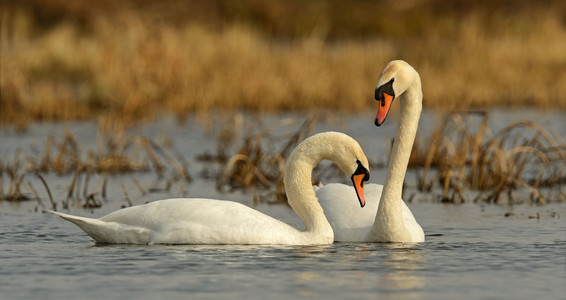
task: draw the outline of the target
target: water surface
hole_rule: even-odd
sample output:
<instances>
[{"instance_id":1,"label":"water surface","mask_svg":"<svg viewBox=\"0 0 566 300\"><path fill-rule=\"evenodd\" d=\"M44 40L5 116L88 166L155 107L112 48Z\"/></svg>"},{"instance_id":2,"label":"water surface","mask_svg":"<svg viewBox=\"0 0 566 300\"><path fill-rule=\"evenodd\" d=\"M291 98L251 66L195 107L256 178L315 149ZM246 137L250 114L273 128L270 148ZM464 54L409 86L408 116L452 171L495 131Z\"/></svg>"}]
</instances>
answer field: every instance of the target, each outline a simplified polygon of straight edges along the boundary
<instances>
[{"instance_id":1,"label":"water surface","mask_svg":"<svg viewBox=\"0 0 566 300\"><path fill-rule=\"evenodd\" d=\"M439 204L419 193L409 205L427 235L427 241L421 244L337 243L325 246L161 246L97 245L76 226L42 211L50 206L40 185L32 175L27 178L43 198L42 204L32 201L16 203L0 200L0 299L287 299L292 298L327 299L566 299L566 205L553 197L551 205L537 206L527 202L517 205L491 205L467 203L463 205ZM133 182L133 176L145 187L164 185L153 172L110 176L107 199L99 209L82 209L82 200L71 201L68 212L84 216L99 217L127 204L122 186L126 188L133 204L180 196L221 198L253 205L253 197L266 191L223 193L216 190L214 182L199 175L204 165L194 157L204 152L214 152L216 135L222 124L213 124L205 130L194 119L182 124L167 119L134 130L157 141L162 136L170 137L175 150L183 153L189 162L189 171L195 179L191 184L178 182L168 191L142 194ZM59 138L66 129L74 133L83 148L97 149L96 126L91 123L34 124L26 134L1 131L0 151L5 159L21 152L41 156L42 146L49 134ZM396 127L394 114L389 122L377 130L371 122L372 114L338 116L315 125L314 132L333 130L346 132L358 140L371 160L386 161L390 142ZM566 122L561 113L523 113L499 111L490 114L490 127L494 132L513 122L528 119L547 123L565 135ZM280 124L272 132L275 137L295 130L309 114L290 114L267 118L267 125ZM300 228L300 221L287 206L260 204L257 209ZM58 204L65 198L71 175L59 177L49 172L45 177ZM435 114L425 111L420 126L423 135L431 132L437 119ZM372 170L372 182L384 182L385 170ZM90 184L91 190L100 188L102 176L96 175ZM415 186L408 176L407 192L415 192ZM9 187L4 179L4 192Z\"/></svg>"},{"instance_id":2,"label":"water surface","mask_svg":"<svg viewBox=\"0 0 566 300\"><path fill-rule=\"evenodd\" d=\"M565 209L563 205L504 207L490 205L483 207L473 204L459 206L436 204L417 204L410 207L429 235L425 243L413 245L409 244L336 243L328 246L203 246L194 245L162 246L97 245L74 225L47 213L30 213L25 207L9 210L2 206L0 229L0 295L2 299L153 299L164 297L171 299L227 298L234 299L272 299L295 298L324 299L453 299L465 295L466 299L506 298L511 299L563 299L566 292L564 284L566 277L565 263L566 235ZM292 223L297 221L291 210L278 206L260 205L259 209ZM538 212L541 219L528 219ZM505 217L512 210L512 216Z\"/></svg>"}]
</instances>

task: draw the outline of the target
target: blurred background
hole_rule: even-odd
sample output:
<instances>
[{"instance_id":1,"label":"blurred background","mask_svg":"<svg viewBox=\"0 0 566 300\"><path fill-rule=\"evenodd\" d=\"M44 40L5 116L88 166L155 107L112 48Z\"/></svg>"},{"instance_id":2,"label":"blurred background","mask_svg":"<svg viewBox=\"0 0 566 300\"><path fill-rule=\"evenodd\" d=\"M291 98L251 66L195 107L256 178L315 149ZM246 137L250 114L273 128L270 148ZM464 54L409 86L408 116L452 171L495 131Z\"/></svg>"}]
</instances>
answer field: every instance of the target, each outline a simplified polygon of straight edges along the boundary
<instances>
[{"instance_id":1,"label":"blurred background","mask_svg":"<svg viewBox=\"0 0 566 300\"><path fill-rule=\"evenodd\" d=\"M374 87L382 67L392 59L405 59L420 72L423 81L424 107L442 110L517 106L544 109L566 109L566 2L561 0L459 0L447 1L425 0L390 1L290 0L238 0L234 1L204 0L120 1L6 0L1 2L1 124L19 127L36 120L76 120L113 118L127 124L152 119L159 115L171 113L182 119L191 114L244 109L257 112L319 109L356 112L373 107Z\"/></svg>"}]
</instances>

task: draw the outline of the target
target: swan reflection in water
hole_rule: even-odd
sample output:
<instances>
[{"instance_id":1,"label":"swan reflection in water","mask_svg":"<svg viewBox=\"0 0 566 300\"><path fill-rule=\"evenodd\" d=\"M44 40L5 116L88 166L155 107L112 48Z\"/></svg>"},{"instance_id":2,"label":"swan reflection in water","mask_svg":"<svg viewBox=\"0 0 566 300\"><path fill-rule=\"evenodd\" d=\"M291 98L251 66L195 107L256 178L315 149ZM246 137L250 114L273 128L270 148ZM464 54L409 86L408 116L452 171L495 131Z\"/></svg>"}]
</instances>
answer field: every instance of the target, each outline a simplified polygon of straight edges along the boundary
<instances>
[{"instance_id":1,"label":"swan reflection in water","mask_svg":"<svg viewBox=\"0 0 566 300\"><path fill-rule=\"evenodd\" d=\"M345 296L355 298L357 292L361 296L371 294L386 298L390 295L392 299L419 299L423 294L425 283L423 272L427 263L425 250L417 244L393 243L368 243L360 244L338 243L333 245L310 246L295 248L290 251L295 259L288 268L295 268L296 272L293 285L300 287L310 287L302 289L300 295L305 297L312 296L320 296L321 292L329 293L328 287L331 286L332 294L339 297L343 292ZM299 268L297 264L302 265L306 261L312 261L312 264L304 264L304 268Z\"/></svg>"},{"instance_id":2,"label":"swan reflection in water","mask_svg":"<svg viewBox=\"0 0 566 300\"><path fill-rule=\"evenodd\" d=\"M263 245L158 245L151 247L136 245L95 245L90 247L107 248L102 253L114 253L115 262L123 268L127 268L131 275L152 273L157 274L166 274L175 278L171 284L176 288L193 292L215 293L221 295L229 291L232 298L241 299L249 298L260 293L264 295L286 295L293 298L317 299L326 297L343 299L362 298L375 295L381 299L418 299L424 295L425 279L423 270L427 268L428 256L425 249L416 244L350 243L336 243L329 245L301 246Z\"/></svg>"},{"instance_id":3,"label":"swan reflection in water","mask_svg":"<svg viewBox=\"0 0 566 300\"><path fill-rule=\"evenodd\" d=\"M386 244L389 250L384 258L383 263L386 271L378 282L379 289L394 291L404 291L410 293L404 293L402 297L396 299L418 299L425 284L424 276L422 274L426 260L422 249L413 245L395 244Z\"/></svg>"}]
</instances>

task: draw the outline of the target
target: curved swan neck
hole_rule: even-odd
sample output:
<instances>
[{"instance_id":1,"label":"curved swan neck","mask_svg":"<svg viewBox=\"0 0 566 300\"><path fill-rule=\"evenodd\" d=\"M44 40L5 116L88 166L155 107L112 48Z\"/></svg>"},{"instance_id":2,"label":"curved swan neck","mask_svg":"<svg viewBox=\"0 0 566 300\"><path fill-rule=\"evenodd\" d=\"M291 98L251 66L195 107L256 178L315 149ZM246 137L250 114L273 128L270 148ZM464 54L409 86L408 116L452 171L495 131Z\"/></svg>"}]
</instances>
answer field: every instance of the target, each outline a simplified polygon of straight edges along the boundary
<instances>
[{"instance_id":1,"label":"curved swan neck","mask_svg":"<svg viewBox=\"0 0 566 300\"><path fill-rule=\"evenodd\" d=\"M324 146L323 142L310 140L306 139L293 152L289 158L285 170L284 181L288 202L305 224L305 231L321 232L319 231L333 232L331 227L324 214L323 210L316 197L312 184L312 170L321 160L330 158L328 150L331 148Z\"/></svg>"},{"instance_id":2,"label":"curved swan neck","mask_svg":"<svg viewBox=\"0 0 566 300\"><path fill-rule=\"evenodd\" d=\"M402 237L408 234L407 230L404 225L402 210L402 190L405 176L411 152L415 139L422 108L422 92L420 79L415 71L416 77L406 91L399 96L400 108L400 118L397 131L393 146L385 182L381 196L381 198L372 233L387 234L388 236L379 238L387 241L398 240ZM381 230L377 230L380 226Z\"/></svg>"}]
</instances>

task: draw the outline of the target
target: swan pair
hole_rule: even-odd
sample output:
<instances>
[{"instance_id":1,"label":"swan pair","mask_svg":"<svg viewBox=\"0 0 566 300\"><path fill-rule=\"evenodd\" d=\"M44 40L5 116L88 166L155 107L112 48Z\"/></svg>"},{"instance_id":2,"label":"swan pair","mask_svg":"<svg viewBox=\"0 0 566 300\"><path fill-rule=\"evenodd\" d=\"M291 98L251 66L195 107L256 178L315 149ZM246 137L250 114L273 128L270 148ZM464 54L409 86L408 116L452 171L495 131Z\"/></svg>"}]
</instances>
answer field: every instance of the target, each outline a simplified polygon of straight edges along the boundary
<instances>
[{"instance_id":1,"label":"swan pair","mask_svg":"<svg viewBox=\"0 0 566 300\"><path fill-rule=\"evenodd\" d=\"M291 154L286 165L284 183L289 203L304 223L306 230L300 231L289 225L242 204L236 202L207 199L173 199L163 200L119 210L97 219L74 216L57 212L51 212L77 225L98 243L129 244L276 244L299 245L332 244L334 240L333 230L325 216L312 188L311 177L313 168L323 159L329 159L345 172L350 174L355 188L351 195L357 205L365 205L363 185L369 178L367 159L358 143L350 137L342 133L328 132L311 136L298 145Z\"/></svg>"},{"instance_id":2,"label":"swan pair","mask_svg":"<svg viewBox=\"0 0 566 300\"><path fill-rule=\"evenodd\" d=\"M418 73L406 62L397 60L389 63L381 73L374 96L380 104L375 123L378 127L384 122L394 99L398 98L401 106L401 119L393 147L385 185L369 184L364 187L364 182L369 179L368 162L358 143L346 135L334 132L317 134L303 141L291 154L286 165L284 181L289 203L304 223L305 231L300 231L278 220L236 202L206 199L175 199L163 200L119 210L97 219L74 216L53 211L62 218L76 224L97 242L103 243L156 244L287 244L300 245L329 244L335 241L364 242L424 242L423 230L401 198L402 186L420 115L422 103L421 83ZM323 159L329 159L338 165L341 170L352 175L353 188L342 184L329 184L314 191L311 185L311 170Z\"/></svg>"}]
</instances>

